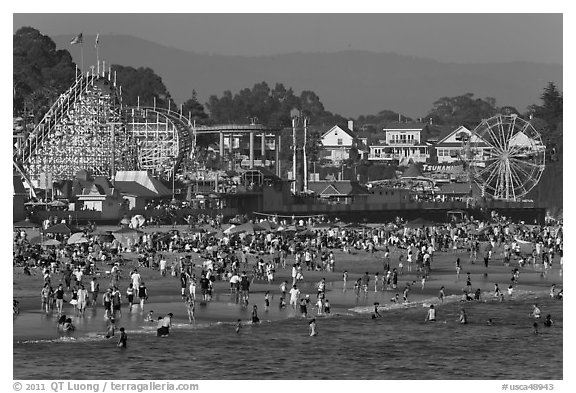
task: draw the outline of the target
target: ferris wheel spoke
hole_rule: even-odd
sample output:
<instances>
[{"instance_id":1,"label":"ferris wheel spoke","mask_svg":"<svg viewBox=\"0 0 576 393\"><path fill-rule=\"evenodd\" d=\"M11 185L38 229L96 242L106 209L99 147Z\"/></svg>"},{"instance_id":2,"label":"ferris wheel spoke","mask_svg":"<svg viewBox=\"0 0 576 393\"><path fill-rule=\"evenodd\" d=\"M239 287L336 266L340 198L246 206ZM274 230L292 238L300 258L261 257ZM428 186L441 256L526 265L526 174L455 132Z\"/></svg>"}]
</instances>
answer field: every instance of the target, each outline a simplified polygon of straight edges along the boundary
<instances>
[{"instance_id":1,"label":"ferris wheel spoke","mask_svg":"<svg viewBox=\"0 0 576 393\"><path fill-rule=\"evenodd\" d=\"M504 151L506 151L508 147L507 146L506 140L505 125L502 120L502 117L500 117L499 116L497 125L498 127L498 134L497 134L499 142L500 142Z\"/></svg>"},{"instance_id":2,"label":"ferris wheel spoke","mask_svg":"<svg viewBox=\"0 0 576 393\"><path fill-rule=\"evenodd\" d=\"M491 183L493 179L494 179L498 176L499 172L499 168L498 168L495 166L490 174L485 180L485 184L489 186L490 186ZM499 161L495 161L495 163L499 164Z\"/></svg>"},{"instance_id":3,"label":"ferris wheel spoke","mask_svg":"<svg viewBox=\"0 0 576 393\"><path fill-rule=\"evenodd\" d=\"M510 162L510 167L511 173L516 179L518 187L521 188L521 193L518 195L522 196L526 195L532 187L527 188L525 187L527 183L533 184L533 179L530 177L526 177L524 182L521 177L517 172L516 169L520 169L515 167L515 164L511 163Z\"/></svg>"},{"instance_id":4,"label":"ferris wheel spoke","mask_svg":"<svg viewBox=\"0 0 576 393\"><path fill-rule=\"evenodd\" d=\"M498 138L488 123L484 123L486 124L486 129L488 133L490 136L491 141L486 141L494 148L496 148L497 152L500 153L504 151L504 147L500 144L500 142ZM489 143L492 142L494 143Z\"/></svg>"},{"instance_id":5,"label":"ferris wheel spoke","mask_svg":"<svg viewBox=\"0 0 576 393\"><path fill-rule=\"evenodd\" d=\"M481 176L491 170L491 168L495 166L498 162L498 160L494 160L493 162L488 165L480 171L478 173L479 176Z\"/></svg>"},{"instance_id":6,"label":"ferris wheel spoke","mask_svg":"<svg viewBox=\"0 0 576 393\"><path fill-rule=\"evenodd\" d=\"M538 171L539 171L543 170L544 166L543 164L537 164L529 161L521 160L517 158L511 158L511 161L533 168Z\"/></svg>"},{"instance_id":7,"label":"ferris wheel spoke","mask_svg":"<svg viewBox=\"0 0 576 393\"><path fill-rule=\"evenodd\" d=\"M533 179L537 176L538 172L533 166L531 170L523 167L522 164L511 161L511 166L523 175L525 179Z\"/></svg>"},{"instance_id":8,"label":"ferris wheel spoke","mask_svg":"<svg viewBox=\"0 0 576 393\"><path fill-rule=\"evenodd\" d=\"M517 195L516 194L516 189L520 187L522 184L522 180L517 177L515 177L515 174L512 169L509 161L507 161L508 172L507 170L507 172L510 179L510 184L513 198L516 199Z\"/></svg>"},{"instance_id":9,"label":"ferris wheel spoke","mask_svg":"<svg viewBox=\"0 0 576 393\"><path fill-rule=\"evenodd\" d=\"M507 139L507 147L509 150L509 144L511 140L514 135L514 132L516 128L516 123L517 117L514 117L512 121L509 125L507 136L506 141Z\"/></svg>"}]
</instances>

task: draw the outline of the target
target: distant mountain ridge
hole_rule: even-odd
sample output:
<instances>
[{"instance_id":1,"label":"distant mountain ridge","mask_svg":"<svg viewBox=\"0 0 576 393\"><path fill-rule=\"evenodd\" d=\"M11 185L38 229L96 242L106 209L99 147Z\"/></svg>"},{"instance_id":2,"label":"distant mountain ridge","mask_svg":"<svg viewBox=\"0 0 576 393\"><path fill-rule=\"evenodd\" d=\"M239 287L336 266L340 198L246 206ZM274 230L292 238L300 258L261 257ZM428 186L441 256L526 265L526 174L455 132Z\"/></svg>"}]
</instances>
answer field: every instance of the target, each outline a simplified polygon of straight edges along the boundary
<instances>
[{"instance_id":1,"label":"distant mountain ridge","mask_svg":"<svg viewBox=\"0 0 576 393\"><path fill-rule=\"evenodd\" d=\"M373 114L385 109L393 110L414 118L425 116L438 98L446 96L451 97L470 92L479 98L494 97L498 106L513 106L523 113L528 105L539 103L539 98L548 81L552 81L562 90L562 65L521 62L507 63L464 64L442 63L432 59L418 58L390 53L379 53L353 50L330 53L293 53L278 55L254 57L214 55L189 52L126 35L100 35L100 58L108 63L136 67L150 67L160 76L177 103L181 103L192 96L192 89L196 90L200 102L205 103L210 95L221 96L224 90L236 92L243 88L250 88L256 83L265 81L272 87L277 83L283 83L286 88L293 88L296 95L303 90L311 90L318 94L326 109L346 117ZM70 45L72 35L52 37L58 48L69 50L77 64L80 65L80 49L78 45ZM84 70L96 64L94 36L84 35Z\"/></svg>"}]
</instances>

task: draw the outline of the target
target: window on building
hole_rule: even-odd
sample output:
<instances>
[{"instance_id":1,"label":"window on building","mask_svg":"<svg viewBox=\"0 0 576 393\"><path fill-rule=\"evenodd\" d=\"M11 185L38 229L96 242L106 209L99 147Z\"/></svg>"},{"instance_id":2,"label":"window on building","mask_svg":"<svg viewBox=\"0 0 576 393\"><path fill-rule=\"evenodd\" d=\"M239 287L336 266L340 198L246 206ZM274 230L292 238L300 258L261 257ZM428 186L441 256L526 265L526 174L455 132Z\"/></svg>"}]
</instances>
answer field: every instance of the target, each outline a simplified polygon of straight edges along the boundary
<instances>
[{"instance_id":1,"label":"window on building","mask_svg":"<svg viewBox=\"0 0 576 393\"><path fill-rule=\"evenodd\" d=\"M343 145L343 140L342 138L338 138L337 140L337 144L340 146L341 145Z\"/></svg>"}]
</instances>

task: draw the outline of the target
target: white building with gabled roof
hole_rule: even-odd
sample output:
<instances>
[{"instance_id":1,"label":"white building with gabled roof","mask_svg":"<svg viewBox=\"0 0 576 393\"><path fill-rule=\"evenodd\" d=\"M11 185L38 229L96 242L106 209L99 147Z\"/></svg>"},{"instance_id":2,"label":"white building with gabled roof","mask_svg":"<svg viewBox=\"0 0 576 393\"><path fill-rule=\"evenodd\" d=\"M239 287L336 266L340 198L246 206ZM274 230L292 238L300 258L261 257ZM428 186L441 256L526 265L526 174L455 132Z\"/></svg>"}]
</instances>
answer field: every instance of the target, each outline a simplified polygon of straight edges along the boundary
<instances>
[{"instance_id":1,"label":"white building with gabled roof","mask_svg":"<svg viewBox=\"0 0 576 393\"><path fill-rule=\"evenodd\" d=\"M440 137L440 140L435 144L436 156L439 164L446 164L461 161L463 156L465 153L464 149L467 142L469 139L471 145L476 149L475 153L475 160L479 160L486 155L484 155L484 150L490 149L490 146L481 138L463 126L459 126L445 135Z\"/></svg>"},{"instance_id":2,"label":"white building with gabled roof","mask_svg":"<svg viewBox=\"0 0 576 393\"><path fill-rule=\"evenodd\" d=\"M346 130L337 125L335 125L323 134L321 137L322 150L324 151L324 158L331 160L334 163L338 163L349 158L349 152L353 145L354 138L350 130Z\"/></svg>"}]
</instances>

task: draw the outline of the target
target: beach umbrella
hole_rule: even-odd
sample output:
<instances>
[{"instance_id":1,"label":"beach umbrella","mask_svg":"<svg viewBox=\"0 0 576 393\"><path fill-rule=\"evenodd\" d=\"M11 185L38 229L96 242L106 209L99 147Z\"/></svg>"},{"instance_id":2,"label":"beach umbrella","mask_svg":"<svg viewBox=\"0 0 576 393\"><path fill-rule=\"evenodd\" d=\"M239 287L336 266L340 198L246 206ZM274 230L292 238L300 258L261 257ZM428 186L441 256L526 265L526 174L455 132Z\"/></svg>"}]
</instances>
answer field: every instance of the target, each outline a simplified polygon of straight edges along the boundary
<instances>
[{"instance_id":1,"label":"beach umbrella","mask_svg":"<svg viewBox=\"0 0 576 393\"><path fill-rule=\"evenodd\" d=\"M43 246L57 246L61 244L61 242L57 240L53 239L49 239L44 241L40 244Z\"/></svg>"},{"instance_id":2,"label":"beach umbrella","mask_svg":"<svg viewBox=\"0 0 576 393\"><path fill-rule=\"evenodd\" d=\"M301 231L297 233L298 236L307 237L317 236L316 235L316 233L310 230L306 229L306 230Z\"/></svg>"},{"instance_id":3,"label":"beach umbrella","mask_svg":"<svg viewBox=\"0 0 576 393\"><path fill-rule=\"evenodd\" d=\"M146 220L144 216L140 215L136 215L132 217L130 221L130 226L131 224L132 228L137 228L143 226Z\"/></svg>"},{"instance_id":4,"label":"beach umbrella","mask_svg":"<svg viewBox=\"0 0 576 393\"><path fill-rule=\"evenodd\" d=\"M257 224L251 223L247 223L236 226L227 229L224 233L229 234L236 234L245 232L251 234L255 232L265 231L266 230Z\"/></svg>"},{"instance_id":5,"label":"beach umbrella","mask_svg":"<svg viewBox=\"0 0 576 393\"><path fill-rule=\"evenodd\" d=\"M69 239L67 240L67 244L77 244L86 243L90 241L85 237L83 233L79 232L71 235Z\"/></svg>"},{"instance_id":6,"label":"beach umbrella","mask_svg":"<svg viewBox=\"0 0 576 393\"><path fill-rule=\"evenodd\" d=\"M42 238L41 236L37 236L35 237L34 237L29 240L29 244L32 245L40 244L42 242Z\"/></svg>"},{"instance_id":7,"label":"beach umbrella","mask_svg":"<svg viewBox=\"0 0 576 393\"><path fill-rule=\"evenodd\" d=\"M96 235L100 241L105 242L111 242L114 240L114 236L110 233L103 233L105 234L100 234Z\"/></svg>"},{"instance_id":8,"label":"beach umbrella","mask_svg":"<svg viewBox=\"0 0 576 393\"><path fill-rule=\"evenodd\" d=\"M68 203L64 202L60 200L55 200L49 203L49 205L53 207L64 207L68 206Z\"/></svg>"},{"instance_id":9,"label":"beach umbrella","mask_svg":"<svg viewBox=\"0 0 576 393\"><path fill-rule=\"evenodd\" d=\"M268 221L261 221L263 222L259 222L257 225L265 230L270 232L278 228L278 225L272 222Z\"/></svg>"},{"instance_id":10,"label":"beach umbrella","mask_svg":"<svg viewBox=\"0 0 576 393\"><path fill-rule=\"evenodd\" d=\"M137 243L142 236L143 232L135 229L127 228L123 228L113 232L114 238L120 242L125 247L129 242L133 244Z\"/></svg>"},{"instance_id":11,"label":"beach umbrella","mask_svg":"<svg viewBox=\"0 0 576 393\"><path fill-rule=\"evenodd\" d=\"M32 222L28 219L25 220L21 221L20 221L13 224L13 227L16 228L37 228L41 226L42 225L38 224Z\"/></svg>"},{"instance_id":12,"label":"beach umbrella","mask_svg":"<svg viewBox=\"0 0 576 393\"><path fill-rule=\"evenodd\" d=\"M60 223L48 228L43 232L45 233L60 234L69 234L79 232L83 231L82 230L78 228L70 226L66 224Z\"/></svg>"},{"instance_id":13,"label":"beach umbrella","mask_svg":"<svg viewBox=\"0 0 576 393\"><path fill-rule=\"evenodd\" d=\"M233 229L236 228L236 225L233 224L222 232L225 234L230 234Z\"/></svg>"}]
</instances>

